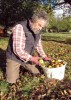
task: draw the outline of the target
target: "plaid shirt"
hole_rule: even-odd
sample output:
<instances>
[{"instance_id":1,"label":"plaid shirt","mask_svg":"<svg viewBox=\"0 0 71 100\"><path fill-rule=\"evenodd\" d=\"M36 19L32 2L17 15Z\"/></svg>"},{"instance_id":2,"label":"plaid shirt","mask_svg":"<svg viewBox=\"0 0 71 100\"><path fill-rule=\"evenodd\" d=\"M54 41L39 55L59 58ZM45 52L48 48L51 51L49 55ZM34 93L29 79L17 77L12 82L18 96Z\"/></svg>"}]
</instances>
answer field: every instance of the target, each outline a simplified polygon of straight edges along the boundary
<instances>
[{"instance_id":1,"label":"plaid shirt","mask_svg":"<svg viewBox=\"0 0 71 100\"><path fill-rule=\"evenodd\" d=\"M13 34L13 50L16 55L22 60L27 62L28 61L29 61L32 56L26 51L24 50L25 46L25 39L26 41L25 33L23 29L23 26L21 24L17 24L15 27L14 26L12 30ZM35 48L37 52L38 52L41 57L46 57L46 55L44 51L43 50L41 43L41 36L38 42L36 47Z\"/></svg>"}]
</instances>

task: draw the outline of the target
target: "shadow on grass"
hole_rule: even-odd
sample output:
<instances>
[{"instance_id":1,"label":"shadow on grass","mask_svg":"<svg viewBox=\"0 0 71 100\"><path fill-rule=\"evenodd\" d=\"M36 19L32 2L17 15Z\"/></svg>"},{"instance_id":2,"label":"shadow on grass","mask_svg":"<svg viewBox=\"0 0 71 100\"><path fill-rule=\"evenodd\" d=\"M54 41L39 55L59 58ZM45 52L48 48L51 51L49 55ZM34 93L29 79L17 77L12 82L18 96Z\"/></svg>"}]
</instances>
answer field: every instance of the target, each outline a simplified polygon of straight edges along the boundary
<instances>
[{"instance_id":1,"label":"shadow on grass","mask_svg":"<svg viewBox=\"0 0 71 100\"><path fill-rule=\"evenodd\" d=\"M59 43L70 44L71 44L71 40L70 42L65 41L53 40L47 40L41 39L44 41L51 41Z\"/></svg>"},{"instance_id":2,"label":"shadow on grass","mask_svg":"<svg viewBox=\"0 0 71 100\"><path fill-rule=\"evenodd\" d=\"M5 51L0 48L0 70L2 70L4 77L5 79L6 67L6 51Z\"/></svg>"}]
</instances>

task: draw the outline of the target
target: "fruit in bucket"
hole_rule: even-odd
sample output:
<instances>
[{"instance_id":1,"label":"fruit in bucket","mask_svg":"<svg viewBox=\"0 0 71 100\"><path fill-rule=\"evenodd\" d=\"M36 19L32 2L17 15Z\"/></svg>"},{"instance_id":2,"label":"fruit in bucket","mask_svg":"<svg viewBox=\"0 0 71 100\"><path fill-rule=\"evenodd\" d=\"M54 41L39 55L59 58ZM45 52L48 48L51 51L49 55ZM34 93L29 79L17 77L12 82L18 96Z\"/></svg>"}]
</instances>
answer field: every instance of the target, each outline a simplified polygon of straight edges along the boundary
<instances>
[{"instance_id":1,"label":"fruit in bucket","mask_svg":"<svg viewBox=\"0 0 71 100\"><path fill-rule=\"evenodd\" d=\"M62 66L66 64L65 63L64 61L59 59L57 60L52 60L51 62L49 61L44 61L41 57L39 60L39 64L43 67L53 68L57 68Z\"/></svg>"},{"instance_id":2,"label":"fruit in bucket","mask_svg":"<svg viewBox=\"0 0 71 100\"><path fill-rule=\"evenodd\" d=\"M41 57L39 60L39 64L44 67L45 67L45 62Z\"/></svg>"}]
</instances>

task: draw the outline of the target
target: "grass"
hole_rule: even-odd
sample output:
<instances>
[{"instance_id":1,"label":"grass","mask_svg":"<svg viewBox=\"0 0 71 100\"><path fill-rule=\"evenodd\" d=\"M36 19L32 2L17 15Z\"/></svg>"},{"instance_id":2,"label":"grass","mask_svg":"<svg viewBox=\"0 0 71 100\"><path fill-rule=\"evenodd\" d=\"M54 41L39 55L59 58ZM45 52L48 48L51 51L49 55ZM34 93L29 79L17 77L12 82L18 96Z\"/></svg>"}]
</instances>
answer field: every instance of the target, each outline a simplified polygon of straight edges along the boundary
<instances>
[{"instance_id":1,"label":"grass","mask_svg":"<svg viewBox=\"0 0 71 100\"><path fill-rule=\"evenodd\" d=\"M58 80L50 80L43 75L45 74L43 74L39 76L33 76L29 73L28 72L23 70L22 68L20 72L20 77L16 84L11 85L6 82L6 73L5 75L6 67L6 61L5 54L8 43L8 38L1 38L0 41L0 96L1 100L52 100L50 99L57 100L70 100L70 96L71 92L70 88L71 82L71 45L69 44L65 44L60 42L50 41L42 41L43 46L44 50L47 55L47 56L51 56L54 60L54 58L58 59L62 59L66 61L67 63L65 74L65 75L64 79L60 81ZM65 37L66 39L66 35L65 33ZM59 37L59 34L58 35Z\"/></svg>"},{"instance_id":2,"label":"grass","mask_svg":"<svg viewBox=\"0 0 71 100\"><path fill-rule=\"evenodd\" d=\"M8 38L1 38L0 36L0 48L4 50L6 50L8 42Z\"/></svg>"},{"instance_id":3,"label":"grass","mask_svg":"<svg viewBox=\"0 0 71 100\"><path fill-rule=\"evenodd\" d=\"M42 35L42 40L52 40L56 41L60 42L58 41L62 42L66 42L66 41L69 37L71 40L71 34L69 33L62 33L64 34L60 33L45 33L43 34Z\"/></svg>"}]
</instances>

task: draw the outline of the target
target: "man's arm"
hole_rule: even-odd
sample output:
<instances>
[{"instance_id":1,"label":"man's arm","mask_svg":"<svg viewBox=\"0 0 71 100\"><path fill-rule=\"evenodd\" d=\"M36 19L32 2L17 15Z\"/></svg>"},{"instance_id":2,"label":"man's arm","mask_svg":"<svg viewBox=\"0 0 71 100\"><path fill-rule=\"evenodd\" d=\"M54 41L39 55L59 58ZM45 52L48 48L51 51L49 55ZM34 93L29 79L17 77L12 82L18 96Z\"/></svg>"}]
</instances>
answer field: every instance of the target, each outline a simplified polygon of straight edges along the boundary
<instances>
[{"instance_id":1,"label":"man's arm","mask_svg":"<svg viewBox=\"0 0 71 100\"><path fill-rule=\"evenodd\" d=\"M41 36L40 34L40 38L38 42L36 47L35 48L36 50L43 59L44 57L45 59L46 55L43 49L41 41Z\"/></svg>"},{"instance_id":2,"label":"man's arm","mask_svg":"<svg viewBox=\"0 0 71 100\"><path fill-rule=\"evenodd\" d=\"M13 29L12 32L13 30L13 50L16 55L22 60L25 61L29 61L29 60L32 56L29 54L27 54L29 53L24 50L25 46L25 39L26 41L25 33L21 24L17 24Z\"/></svg>"}]
</instances>

